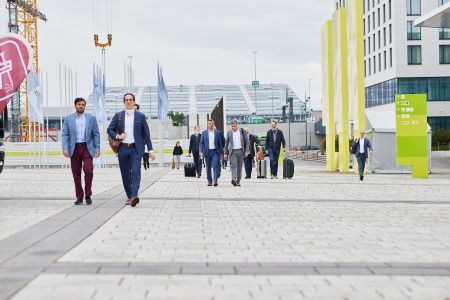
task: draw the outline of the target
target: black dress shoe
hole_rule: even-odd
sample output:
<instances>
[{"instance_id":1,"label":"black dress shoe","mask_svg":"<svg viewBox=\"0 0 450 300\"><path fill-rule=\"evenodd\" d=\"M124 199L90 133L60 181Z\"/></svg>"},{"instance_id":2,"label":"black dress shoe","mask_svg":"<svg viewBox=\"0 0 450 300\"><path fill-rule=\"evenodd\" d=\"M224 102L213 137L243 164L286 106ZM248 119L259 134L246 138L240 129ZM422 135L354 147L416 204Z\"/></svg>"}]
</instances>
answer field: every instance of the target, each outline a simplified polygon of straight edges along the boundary
<instances>
[{"instance_id":1,"label":"black dress shoe","mask_svg":"<svg viewBox=\"0 0 450 300\"><path fill-rule=\"evenodd\" d=\"M360 176L360 180L363 181L364 176Z\"/></svg>"},{"instance_id":2,"label":"black dress shoe","mask_svg":"<svg viewBox=\"0 0 450 300\"><path fill-rule=\"evenodd\" d=\"M214 186L218 186L218 183L216 182L214 182Z\"/></svg>"},{"instance_id":3,"label":"black dress shoe","mask_svg":"<svg viewBox=\"0 0 450 300\"><path fill-rule=\"evenodd\" d=\"M89 197L85 197L86 204L88 205L92 204L92 199Z\"/></svg>"},{"instance_id":4,"label":"black dress shoe","mask_svg":"<svg viewBox=\"0 0 450 300\"><path fill-rule=\"evenodd\" d=\"M245 179L250 179L251 177L251 175L246 175Z\"/></svg>"},{"instance_id":5,"label":"black dress shoe","mask_svg":"<svg viewBox=\"0 0 450 300\"><path fill-rule=\"evenodd\" d=\"M238 181L236 182L237 186L241 186L240 183L240 181Z\"/></svg>"},{"instance_id":6,"label":"black dress shoe","mask_svg":"<svg viewBox=\"0 0 450 300\"><path fill-rule=\"evenodd\" d=\"M131 203L131 207L134 207L140 202L138 197L134 197L136 198L132 199Z\"/></svg>"},{"instance_id":7,"label":"black dress shoe","mask_svg":"<svg viewBox=\"0 0 450 300\"><path fill-rule=\"evenodd\" d=\"M231 179L231 183L233 186L237 186L237 185L236 181L232 180Z\"/></svg>"},{"instance_id":8,"label":"black dress shoe","mask_svg":"<svg viewBox=\"0 0 450 300\"><path fill-rule=\"evenodd\" d=\"M81 199L77 199L74 203L74 205L79 205L83 204L83 200Z\"/></svg>"}]
</instances>

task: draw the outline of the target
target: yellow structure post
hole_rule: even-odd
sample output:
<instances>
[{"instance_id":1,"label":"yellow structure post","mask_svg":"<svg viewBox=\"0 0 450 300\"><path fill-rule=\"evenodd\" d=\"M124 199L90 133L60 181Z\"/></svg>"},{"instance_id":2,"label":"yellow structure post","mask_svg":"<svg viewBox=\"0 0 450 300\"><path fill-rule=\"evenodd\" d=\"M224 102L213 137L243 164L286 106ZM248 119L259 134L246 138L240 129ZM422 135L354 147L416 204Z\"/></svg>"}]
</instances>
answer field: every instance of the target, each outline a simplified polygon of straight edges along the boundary
<instances>
[{"instance_id":1,"label":"yellow structure post","mask_svg":"<svg viewBox=\"0 0 450 300\"><path fill-rule=\"evenodd\" d=\"M347 61L348 57L347 36L347 9L342 7L334 13L332 18L333 42L333 64L334 76L333 80L334 90L335 116L335 120L338 124L339 144L339 172L349 172L349 118L348 85L348 65Z\"/></svg>"},{"instance_id":2,"label":"yellow structure post","mask_svg":"<svg viewBox=\"0 0 450 300\"><path fill-rule=\"evenodd\" d=\"M334 90L333 83L333 56L332 25L332 21L328 20L321 26L321 48L322 70L322 103L323 107L322 114L322 123L326 128L326 167L327 171L336 171L335 152L335 132L334 109L334 101L333 94Z\"/></svg>"},{"instance_id":3,"label":"yellow structure post","mask_svg":"<svg viewBox=\"0 0 450 300\"><path fill-rule=\"evenodd\" d=\"M356 0L347 0L347 23L348 55L349 67L348 65L349 75L349 117L350 121L353 121L354 127L353 137L355 138L359 137L359 133L361 130L365 130L365 95L364 72L364 59L363 6L362 1ZM354 166L354 172L358 173L357 161L355 159Z\"/></svg>"}]
</instances>

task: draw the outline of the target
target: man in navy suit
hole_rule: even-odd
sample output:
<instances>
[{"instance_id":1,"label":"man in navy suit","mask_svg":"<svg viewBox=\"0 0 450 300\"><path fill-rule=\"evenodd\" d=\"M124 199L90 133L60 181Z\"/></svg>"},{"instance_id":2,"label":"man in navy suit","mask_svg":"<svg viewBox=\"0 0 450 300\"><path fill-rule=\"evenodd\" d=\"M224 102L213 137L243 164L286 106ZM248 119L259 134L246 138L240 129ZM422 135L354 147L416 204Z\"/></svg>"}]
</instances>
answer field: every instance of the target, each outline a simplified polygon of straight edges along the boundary
<instances>
[{"instance_id":1,"label":"man in navy suit","mask_svg":"<svg viewBox=\"0 0 450 300\"><path fill-rule=\"evenodd\" d=\"M356 151L355 155L358 163L358 165L360 180L363 181L364 177L363 175L364 173L366 159L368 158L368 153L372 154L373 150L369 140L365 137L365 131L361 129L360 134L360 138L358 138L353 142L352 147L353 149L356 145Z\"/></svg>"},{"instance_id":2,"label":"man in navy suit","mask_svg":"<svg viewBox=\"0 0 450 300\"><path fill-rule=\"evenodd\" d=\"M150 152L149 155L153 161L155 158L151 142L149 129L145 115L139 112L134 110L135 98L133 94L127 92L123 99L126 109L120 112L116 113L108 127L107 132L114 140L118 139L122 141L118 151L118 155L119 165L122 177L123 185L128 198L125 204L134 207L139 203L138 193L140 185L141 176L140 169L140 163L145 152L145 144Z\"/></svg>"},{"instance_id":3,"label":"man in navy suit","mask_svg":"<svg viewBox=\"0 0 450 300\"><path fill-rule=\"evenodd\" d=\"M218 130L214 129L214 120L210 119L208 122L208 130L203 131L201 136L199 153L200 157L205 159L206 168L207 174L208 186L212 186L214 180L214 186L218 186L218 178L220 171L220 161L223 157L223 151L225 140L222 132ZM213 170L213 174L211 174L211 166Z\"/></svg>"},{"instance_id":4,"label":"man in navy suit","mask_svg":"<svg viewBox=\"0 0 450 300\"><path fill-rule=\"evenodd\" d=\"M85 113L86 101L82 98L76 98L74 101L76 112L65 117L62 133L62 142L63 156L71 158L71 167L75 185L76 198L75 205L79 205L83 203L83 197L85 197L86 204L91 204L93 172L93 157L100 157L100 135L96 119L93 115ZM83 191L81 180L81 170L83 169L85 176L85 190Z\"/></svg>"},{"instance_id":5,"label":"man in navy suit","mask_svg":"<svg viewBox=\"0 0 450 300\"><path fill-rule=\"evenodd\" d=\"M195 126L194 129L194 134L191 135L190 140L189 152L187 156L190 157L192 152L195 167L197 174L197 178L201 178L201 172L202 168L201 159L199 156L199 148L201 136L200 130L200 126Z\"/></svg>"}]
</instances>

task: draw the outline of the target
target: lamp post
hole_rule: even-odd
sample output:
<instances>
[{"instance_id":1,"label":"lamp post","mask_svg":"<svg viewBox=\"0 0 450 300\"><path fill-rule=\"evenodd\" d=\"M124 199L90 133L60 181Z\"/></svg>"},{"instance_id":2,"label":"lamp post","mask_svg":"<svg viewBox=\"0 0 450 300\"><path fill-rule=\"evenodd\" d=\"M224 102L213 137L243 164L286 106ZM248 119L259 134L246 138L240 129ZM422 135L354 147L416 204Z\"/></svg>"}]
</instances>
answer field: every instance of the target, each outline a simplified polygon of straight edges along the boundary
<instances>
[{"instance_id":1,"label":"lamp post","mask_svg":"<svg viewBox=\"0 0 450 300\"><path fill-rule=\"evenodd\" d=\"M305 99L304 107L305 113L305 132L306 146L306 150L309 150L307 149L308 143L307 134L308 136L307 129L307 124L308 120L307 116L308 116L307 104L310 100L310 98L309 97Z\"/></svg>"},{"instance_id":2,"label":"lamp post","mask_svg":"<svg viewBox=\"0 0 450 300\"><path fill-rule=\"evenodd\" d=\"M258 114L257 116L257 100L256 89L256 85L254 86L255 90L255 117L257 118ZM255 78L255 83L256 81L256 57L257 51L253 51L254 57L254 62Z\"/></svg>"},{"instance_id":3,"label":"lamp post","mask_svg":"<svg viewBox=\"0 0 450 300\"><path fill-rule=\"evenodd\" d=\"M130 88L130 92L133 93L132 80L132 70L131 59L134 57L132 56L128 56L129 60L130 58L129 74L129 80Z\"/></svg>"},{"instance_id":4,"label":"lamp post","mask_svg":"<svg viewBox=\"0 0 450 300\"><path fill-rule=\"evenodd\" d=\"M274 120L273 109L273 83L271 84L272 96L272 122Z\"/></svg>"}]
</instances>

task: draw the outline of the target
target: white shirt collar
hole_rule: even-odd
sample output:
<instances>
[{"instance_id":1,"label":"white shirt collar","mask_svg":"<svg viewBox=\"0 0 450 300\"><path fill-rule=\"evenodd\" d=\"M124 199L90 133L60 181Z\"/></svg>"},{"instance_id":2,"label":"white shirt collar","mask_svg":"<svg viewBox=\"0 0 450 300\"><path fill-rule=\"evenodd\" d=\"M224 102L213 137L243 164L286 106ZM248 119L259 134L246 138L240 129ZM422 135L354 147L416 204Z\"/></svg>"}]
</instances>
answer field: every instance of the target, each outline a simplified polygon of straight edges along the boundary
<instances>
[{"instance_id":1,"label":"white shirt collar","mask_svg":"<svg viewBox=\"0 0 450 300\"><path fill-rule=\"evenodd\" d=\"M130 110L126 109L126 114L130 116L134 114L135 110L134 109Z\"/></svg>"}]
</instances>

